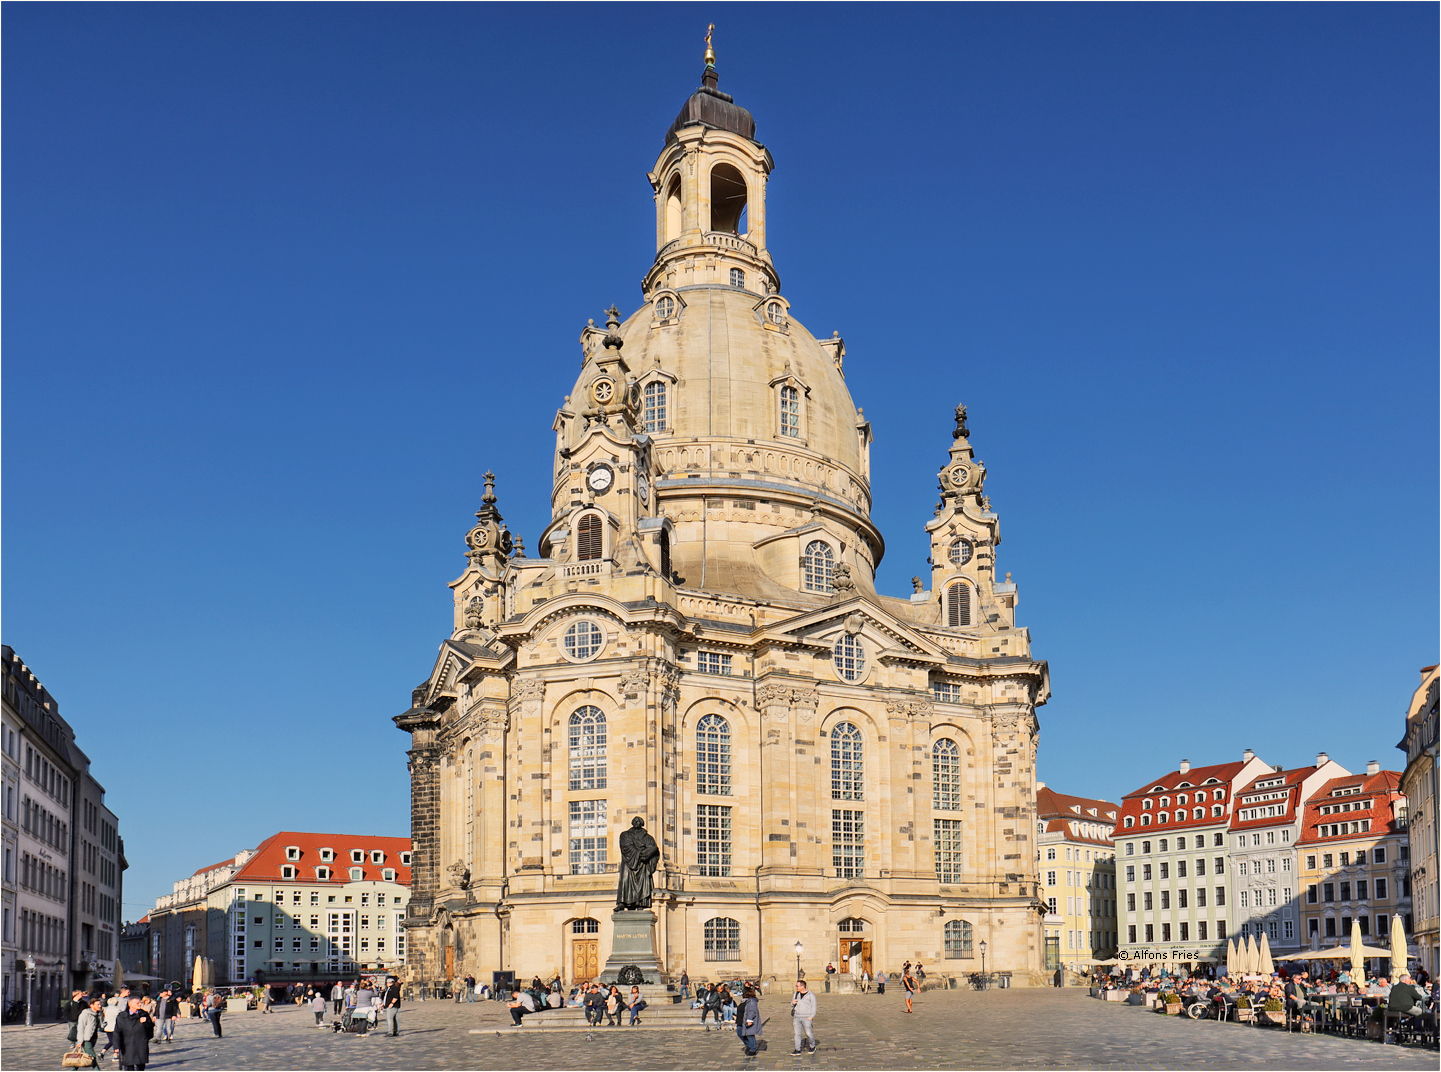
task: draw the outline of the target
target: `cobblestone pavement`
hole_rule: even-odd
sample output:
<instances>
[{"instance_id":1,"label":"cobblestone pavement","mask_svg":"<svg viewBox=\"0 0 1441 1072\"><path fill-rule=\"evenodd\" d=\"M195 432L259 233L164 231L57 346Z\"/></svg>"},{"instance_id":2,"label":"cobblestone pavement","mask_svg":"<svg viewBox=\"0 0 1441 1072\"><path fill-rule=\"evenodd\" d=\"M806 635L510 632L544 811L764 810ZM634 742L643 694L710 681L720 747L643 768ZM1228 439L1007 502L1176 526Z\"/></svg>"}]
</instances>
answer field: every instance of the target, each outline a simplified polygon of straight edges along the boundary
<instances>
[{"instance_id":1,"label":"cobblestone pavement","mask_svg":"<svg viewBox=\"0 0 1441 1072\"><path fill-rule=\"evenodd\" d=\"M788 1001L778 996L761 1001L770 1048L750 1062L733 1032L600 1028L591 1033L512 1030L504 1006L431 1001L404 1008L401 1037L339 1035L314 1028L311 1014L295 1007L278 1007L274 1015L240 1012L225 1015L223 1039L214 1039L208 1026L197 1020L182 1021L174 1044L152 1046L151 1069L525 1069L810 1069L923 1068L1034 1069L1046 1068L1187 1069L1437 1069L1436 1051L1230 1024L1160 1016L1148 1010L1090 999L1081 990L1015 989L984 992L927 992L917 997L914 1015L905 1015L900 995L819 995L818 1054L792 1058ZM66 1046L63 1024L41 1027L4 1027L0 1040L5 1070L57 1069Z\"/></svg>"}]
</instances>

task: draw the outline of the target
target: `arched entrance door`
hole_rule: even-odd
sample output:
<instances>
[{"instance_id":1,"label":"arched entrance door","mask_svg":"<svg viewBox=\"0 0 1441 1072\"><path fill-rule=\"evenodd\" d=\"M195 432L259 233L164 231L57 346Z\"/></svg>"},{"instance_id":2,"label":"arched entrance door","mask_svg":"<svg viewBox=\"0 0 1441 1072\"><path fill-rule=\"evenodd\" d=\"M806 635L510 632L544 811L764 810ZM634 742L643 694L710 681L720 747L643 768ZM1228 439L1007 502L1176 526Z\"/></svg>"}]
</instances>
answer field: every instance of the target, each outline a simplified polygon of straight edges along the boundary
<instances>
[{"instance_id":1,"label":"arched entrance door","mask_svg":"<svg viewBox=\"0 0 1441 1072\"><path fill-rule=\"evenodd\" d=\"M872 943L866 932L867 922L855 917L842 920L839 925L838 959L837 968L840 973L858 973L863 971L873 976L872 959Z\"/></svg>"},{"instance_id":2,"label":"arched entrance door","mask_svg":"<svg viewBox=\"0 0 1441 1072\"><path fill-rule=\"evenodd\" d=\"M575 919L571 924L572 980L575 983L589 982L597 977L600 971L598 934L600 929L598 920L591 918Z\"/></svg>"}]
</instances>

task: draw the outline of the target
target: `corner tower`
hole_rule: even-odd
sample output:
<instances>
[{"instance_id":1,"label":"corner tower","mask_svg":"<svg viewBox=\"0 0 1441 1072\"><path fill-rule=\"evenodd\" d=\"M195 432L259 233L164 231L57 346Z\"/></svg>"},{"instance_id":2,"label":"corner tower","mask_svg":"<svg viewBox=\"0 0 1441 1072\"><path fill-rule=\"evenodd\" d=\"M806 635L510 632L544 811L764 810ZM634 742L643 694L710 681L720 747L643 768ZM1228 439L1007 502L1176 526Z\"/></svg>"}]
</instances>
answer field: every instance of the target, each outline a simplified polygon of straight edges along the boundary
<instances>
[{"instance_id":1,"label":"corner tower","mask_svg":"<svg viewBox=\"0 0 1441 1072\"><path fill-rule=\"evenodd\" d=\"M552 516L529 559L503 526L489 478L454 596L453 629L398 725L411 734L413 874L408 965L421 981L496 970L588 980L610 956L618 835L638 815L659 842L654 943L663 971L760 976L790 964L798 937L815 962L877 971L917 957L942 975L974 971L985 940L989 966L1039 979L1042 911L1034 854L1036 708L1048 699L1048 672L1015 622L1016 585L994 578L999 529L961 410L935 516L927 527L931 569L906 596L881 595L874 582L885 544L871 517L870 427L845 385L846 345L838 332L819 340L794 316L766 242L766 188L774 164L748 112L720 90L711 50L701 82L667 132L654 171L657 248L636 309L581 328L578 380L555 415Z\"/></svg>"}]
</instances>

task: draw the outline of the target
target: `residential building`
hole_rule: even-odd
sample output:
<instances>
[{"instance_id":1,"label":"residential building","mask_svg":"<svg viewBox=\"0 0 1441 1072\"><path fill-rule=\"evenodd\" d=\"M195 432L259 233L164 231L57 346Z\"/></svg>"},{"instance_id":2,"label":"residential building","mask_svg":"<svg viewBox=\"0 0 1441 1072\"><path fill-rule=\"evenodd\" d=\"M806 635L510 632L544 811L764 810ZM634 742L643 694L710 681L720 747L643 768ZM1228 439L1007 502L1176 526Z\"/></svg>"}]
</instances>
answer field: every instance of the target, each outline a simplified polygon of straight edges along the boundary
<instances>
[{"instance_id":1,"label":"residential building","mask_svg":"<svg viewBox=\"0 0 1441 1072\"><path fill-rule=\"evenodd\" d=\"M653 165L656 252L635 311L580 328L580 374L553 421L552 518L526 558L503 523L489 473L436 659L396 724L407 734L415 857L411 976L425 982L501 969L574 981L594 977L610 953L620 833L640 820L657 842L654 945L663 978L701 970L753 977L784 969L799 939L809 964L875 968L917 958L940 973L975 970L985 941L988 967L1039 982L1043 939L1034 848L1036 710L1049 696L1048 671L1016 617L1018 585L996 573L1000 530L962 406L950 435L938 502L915 547L915 591L892 597L875 589L885 543L871 516L870 426L845 385L845 340L812 336L785 295L767 243L770 149L756 140L754 117L717 88L717 68L708 61L700 88L686 100Z\"/></svg>"},{"instance_id":2,"label":"residential building","mask_svg":"<svg viewBox=\"0 0 1441 1072\"><path fill-rule=\"evenodd\" d=\"M1117 892L1113 832L1118 819L1118 805L1107 801L1060 794L1042 783L1037 783L1037 847L1043 899L1048 909L1043 921L1046 933L1045 969L1112 957L1117 949Z\"/></svg>"},{"instance_id":3,"label":"residential building","mask_svg":"<svg viewBox=\"0 0 1441 1072\"><path fill-rule=\"evenodd\" d=\"M1330 779L1319 788L1305 806L1298 846L1300 865L1299 883L1304 891L1301 914L1308 946L1325 948L1348 941L1353 921L1364 938L1387 944L1392 916L1400 914L1409 936L1412 927L1411 888L1406 797L1400 792L1400 773L1381 770L1374 760L1363 774L1350 774Z\"/></svg>"},{"instance_id":4,"label":"residential building","mask_svg":"<svg viewBox=\"0 0 1441 1072\"><path fill-rule=\"evenodd\" d=\"M8 645L3 647L3 704L6 730L17 729L19 819L15 847L15 935L12 958L7 966L20 997L30 995L34 1018L49 1019L58 1015L60 999L68 997L72 967L69 938L71 906L71 829L77 770L72 764L73 730L58 714L58 703ZM34 963L33 980L25 978L23 961Z\"/></svg>"},{"instance_id":5,"label":"residential building","mask_svg":"<svg viewBox=\"0 0 1441 1072\"><path fill-rule=\"evenodd\" d=\"M359 970L398 970L404 967L406 950L405 922L411 882L411 840L404 838L286 831L271 836L253 850L206 869L177 885L177 894L160 899L149 916L150 972L169 980L189 979L197 956L211 957L218 986L251 982L328 982L352 976Z\"/></svg>"},{"instance_id":6,"label":"residential building","mask_svg":"<svg viewBox=\"0 0 1441 1072\"><path fill-rule=\"evenodd\" d=\"M1196 768L1184 759L1179 767L1127 794L1121 803L1121 828L1116 832L1118 878L1122 893L1120 955L1127 960L1144 950L1174 952L1177 956L1219 958L1229 930L1227 839L1236 791L1273 769L1246 748L1241 761Z\"/></svg>"},{"instance_id":7,"label":"residential building","mask_svg":"<svg viewBox=\"0 0 1441 1072\"><path fill-rule=\"evenodd\" d=\"M126 863L116 815L104 804L105 790L90 773L90 759L72 746L77 773L77 791L72 828L73 856L70 936L74 988L88 990L94 984L112 981L120 934L122 878Z\"/></svg>"},{"instance_id":8,"label":"residential building","mask_svg":"<svg viewBox=\"0 0 1441 1072\"><path fill-rule=\"evenodd\" d=\"M150 974L149 954L149 928L150 918L148 914L138 921L124 924L120 934L118 960L127 977Z\"/></svg>"},{"instance_id":9,"label":"residential building","mask_svg":"<svg viewBox=\"0 0 1441 1072\"><path fill-rule=\"evenodd\" d=\"M1441 971L1441 884L1441 851L1438 847L1441 826L1438 822L1437 809L1441 796L1438 792L1438 667L1433 665L1421 669L1421 683L1413 694L1407 714L1405 735L1398 745L1407 755L1400 787L1408 802L1414 930L1409 936L1414 942L1420 962L1434 978Z\"/></svg>"},{"instance_id":10,"label":"residential building","mask_svg":"<svg viewBox=\"0 0 1441 1072\"><path fill-rule=\"evenodd\" d=\"M1315 791L1332 778L1351 773L1321 752L1314 765L1290 770L1273 768L1243 787L1237 794L1230 827L1229 877L1231 918L1236 936L1250 935L1257 940L1265 934L1274 955L1301 951L1303 944L1300 919L1297 849L1304 806Z\"/></svg>"},{"instance_id":11,"label":"residential building","mask_svg":"<svg viewBox=\"0 0 1441 1072\"><path fill-rule=\"evenodd\" d=\"M18 867L19 855L23 722L18 712L7 700L0 707L0 780L0 824L3 828L3 869L0 873L0 888L3 892L3 925L0 929L0 969L3 973L3 993L0 997L0 1008L8 1008L10 1002L24 991L22 970L15 964L21 952L17 944L18 920Z\"/></svg>"}]
</instances>

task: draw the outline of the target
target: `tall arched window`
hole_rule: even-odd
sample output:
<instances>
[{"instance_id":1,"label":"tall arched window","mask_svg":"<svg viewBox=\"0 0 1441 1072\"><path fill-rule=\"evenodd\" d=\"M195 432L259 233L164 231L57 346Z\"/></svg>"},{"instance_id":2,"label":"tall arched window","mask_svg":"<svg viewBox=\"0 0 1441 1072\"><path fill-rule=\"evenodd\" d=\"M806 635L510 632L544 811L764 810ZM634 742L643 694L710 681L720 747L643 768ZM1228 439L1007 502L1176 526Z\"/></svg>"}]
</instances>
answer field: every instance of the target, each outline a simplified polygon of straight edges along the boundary
<instances>
[{"instance_id":1,"label":"tall arched window","mask_svg":"<svg viewBox=\"0 0 1441 1072\"><path fill-rule=\"evenodd\" d=\"M659 549L660 567L661 573L664 578L671 579L672 573L670 543L668 534L663 528L657 537Z\"/></svg>"},{"instance_id":2,"label":"tall arched window","mask_svg":"<svg viewBox=\"0 0 1441 1072\"><path fill-rule=\"evenodd\" d=\"M667 425L667 408L666 385L663 381L654 381L646 385L644 395L644 431L651 433L664 431Z\"/></svg>"},{"instance_id":3,"label":"tall arched window","mask_svg":"<svg viewBox=\"0 0 1441 1072\"><path fill-rule=\"evenodd\" d=\"M944 931L944 947L946 959L973 959L972 938L972 924L964 920L951 920L946 923Z\"/></svg>"},{"instance_id":4,"label":"tall arched window","mask_svg":"<svg viewBox=\"0 0 1441 1072\"><path fill-rule=\"evenodd\" d=\"M783 436L794 437L800 437L800 414L799 391L795 386L786 385L780 388L780 431Z\"/></svg>"},{"instance_id":5,"label":"tall arched window","mask_svg":"<svg viewBox=\"0 0 1441 1072\"><path fill-rule=\"evenodd\" d=\"M863 800L863 739L859 728L851 722L841 722L831 730L832 798L840 800Z\"/></svg>"},{"instance_id":6,"label":"tall arched window","mask_svg":"<svg viewBox=\"0 0 1441 1072\"><path fill-rule=\"evenodd\" d=\"M826 541L817 540L809 543L805 548L803 566L805 590L829 594L833 592L834 560L834 552Z\"/></svg>"},{"instance_id":7,"label":"tall arched window","mask_svg":"<svg viewBox=\"0 0 1441 1072\"><path fill-rule=\"evenodd\" d=\"M730 283L733 287L745 288L745 273L742 269L736 268L732 268L729 273Z\"/></svg>"},{"instance_id":8,"label":"tall arched window","mask_svg":"<svg viewBox=\"0 0 1441 1072\"><path fill-rule=\"evenodd\" d=\"M569 790L593 790L606 788L606 720L601 710L593 706L584 706L573 713L569 720Z\"/></svg>"},{"instance_id":9,"label":"tall arched window","mask_svg":"<svg viewBox=\"0 0 1441 1072\"><path fill-rule=\"evenodd\" d=\"M673 177L668 189L666 201L666 222L665 237L668 242L677 239L681 232L683 219L682 212L681 180L678 175Z\"/></svg>"},{"instance_id":10,"label":"tall arched window","mask_svg":"<svg viewBox=\"0 0 1441 1072\"><path fill-rule=\"evenodd\" d=\"M960 748L954 740L943 738L936 741L933 747L933 807L938 810L960 810Z\"/></svg>"},{"instance_id":11,"label":"tall arched window","mask_svg":"<svg viewBox=\"0 0 1441 1072\"><path fill-rule=\"evenodd\" d=\"M602 556L603 546L601 523L599 516L593 513L586 513L580 520L577 527L576 549L578 561L600 560Z\"/></svg>"},{"instance_id":12,"label":"tall arched window","mask_svg":"<svg viewBox=\"0 0 1441 1072\"><path fill-rule=\"evenodd\" d=\"M947 588L947 625L954 627L971 625L972 621L971 598L971 588L963 582L956 582Z\"/></svg>"},{"instance_id":13,"label":"tall arched window","mask_svg":"<svg viewBox=\"0 0 1441 1072\"><path fill-rule=\"evenodd\" d=\"M696 735L696 793L711 795L731 795L731 744L730 727L727 720L716 714L707 714L698 721Z\"/></svg>"},{"instance_id":14,"label":"tall arched window","mask_svg":"<svg viewBox=\"0 0 1441 1072\"><path fill-rule=\"evenodd\" d=\"M706 921L703 926L704 956L705 961L740 961L740 925L734 918L718 917Z\"/></svg>"}]
</instances>

